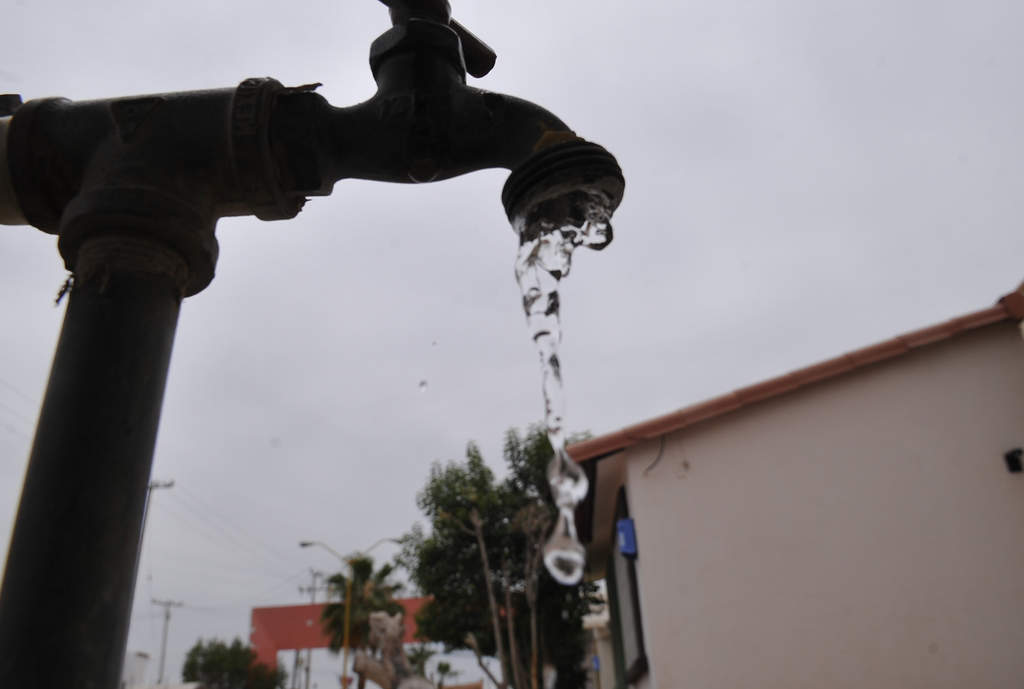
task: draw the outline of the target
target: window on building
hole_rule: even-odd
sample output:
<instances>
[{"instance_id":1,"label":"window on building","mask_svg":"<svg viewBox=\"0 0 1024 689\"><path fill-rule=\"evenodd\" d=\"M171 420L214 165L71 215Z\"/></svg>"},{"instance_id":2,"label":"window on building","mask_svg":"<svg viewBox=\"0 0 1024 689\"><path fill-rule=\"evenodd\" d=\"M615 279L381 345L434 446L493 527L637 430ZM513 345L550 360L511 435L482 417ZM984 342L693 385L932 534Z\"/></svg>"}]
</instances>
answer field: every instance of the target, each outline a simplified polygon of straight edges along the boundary
<instances>
[{"instance_id":1,"label":"window on building","mask_svg":"<svg viewBox=\"0 0 1024 689\"><path fill-rule=\"evenodd\" d=\"M616 528L613 538L613 545L606 571L607 584L616 666L616 689L622 689L633 683L647 672L648 664L644 647L635 564L638 551L636 547L636 533L625 533L618 528L619 520L630 519L624 489L618 495L615 520ZM623 554L624 541L626 551L633 554Z\"/></svg>"}]
</instances>

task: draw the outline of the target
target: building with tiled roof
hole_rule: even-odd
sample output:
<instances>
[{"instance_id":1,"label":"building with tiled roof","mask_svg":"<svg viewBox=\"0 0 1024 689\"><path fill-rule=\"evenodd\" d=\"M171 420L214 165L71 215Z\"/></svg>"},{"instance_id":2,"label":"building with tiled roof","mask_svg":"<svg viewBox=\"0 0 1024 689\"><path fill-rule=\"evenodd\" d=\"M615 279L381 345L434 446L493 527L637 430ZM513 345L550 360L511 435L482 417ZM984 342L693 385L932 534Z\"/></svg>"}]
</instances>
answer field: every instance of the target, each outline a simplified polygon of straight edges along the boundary
<instances>
[{"instance_id":1,"label":"building with tiled roof","mask_svg":"<svg viewBox=\"0 0 1024 689\"><path fill-rule=\"evenodd\" d=\"M606 580L611 612L607 630L596 630L602 688L753 687L1002 687L1019 685L1024 675L1024 479L1020 469L1024 437L1024 287L1002 298L995 306L920 330L577 444L569 450L591 478L590 493L578 512L580 533L587 545L589 577Z\"/></svg>"}]
</instances>

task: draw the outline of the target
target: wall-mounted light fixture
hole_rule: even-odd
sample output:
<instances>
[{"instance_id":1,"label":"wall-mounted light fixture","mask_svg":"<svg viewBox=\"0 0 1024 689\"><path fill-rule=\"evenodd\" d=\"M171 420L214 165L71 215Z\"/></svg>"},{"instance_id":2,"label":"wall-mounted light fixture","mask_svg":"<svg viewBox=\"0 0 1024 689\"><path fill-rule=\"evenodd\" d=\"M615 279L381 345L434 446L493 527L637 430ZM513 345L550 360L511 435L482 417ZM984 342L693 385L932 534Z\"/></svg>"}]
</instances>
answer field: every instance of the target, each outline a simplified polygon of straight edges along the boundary
<instances>
[{"instance_id":1,"label":"wall-mounted light fixture","mask_svg":"<svg viewBox=\"0 0 1024 689\"><path fill-rule=\"evenodd\" d=\"M1024 454L1024 449L1018 447L1006 452L1004 456L1008 471L1011 473L1022 473L1022 454Z\"/></svg>"}]
</instances>

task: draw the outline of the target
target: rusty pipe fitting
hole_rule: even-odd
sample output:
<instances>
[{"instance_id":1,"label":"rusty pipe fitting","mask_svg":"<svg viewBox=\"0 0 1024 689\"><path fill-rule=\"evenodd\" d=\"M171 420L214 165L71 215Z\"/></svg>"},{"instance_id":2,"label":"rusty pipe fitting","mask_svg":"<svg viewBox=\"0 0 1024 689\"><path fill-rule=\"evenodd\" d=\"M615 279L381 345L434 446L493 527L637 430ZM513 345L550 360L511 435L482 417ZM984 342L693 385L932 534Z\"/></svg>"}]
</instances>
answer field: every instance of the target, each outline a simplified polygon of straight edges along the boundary
<instances>
[{"instance_id":1,"label":"rusty pipe fitting","mask_svg":"<svg viewBox=\"0 0 1024 689\"><path fill-rule=\"evenodd\" d=\"M218 253L214 228L219 217L251 214L266 220L295 217L305 199L301 196L286 196L278 185L266 130L277 94L291 92L273 79L248 79L236 88L77 102L56 98L30 101L19 109L6 128L7 157L12 174L9 187L0 176L0 204L6 217L26 221L44 231L59 236L58 247L68 269L76 272L78 248L88 239L111 234L152 239L176 251L189 264L186 297L202 290L212 279ZM13 192L10 204L2 201L5 187Z\"/></svg>"},{"instance_id":2,"label":"rusty pipe fitting","mask_svg":"<svg viewBox=\"0 0 1024 689\"><path fill-rule=\"evenodd\" d=\"M371 99L351 107L335 108L315 92L316 85L287 88L271 78L247 79L236 88L77 102L60 99L33 100L19 108L10 123L6 139L11 175L12 201L3 204L7 216L60 236L58 246L68 268L74 272L78 247L90 237L129 230L167 244L187 261L189 272L186 296L202 290L212 279L217 256L214 228L219 217L250 214L266 220L295 217L308 196L329 195L338 180L349 178L406 183L434 182L486 168L528 169L532 175L554 161L563 169L569 159L585 165L579 172L585 179L593 153L560 118L528 101L467 86L459 34L439 22L411 18L383 34L371 48L371 66L379 88ZM613 157L604 154L622 180ZM516 186L526 172L509 179ZM559 156L541 154L558 149Z\"/></svg>"}]
</instances>

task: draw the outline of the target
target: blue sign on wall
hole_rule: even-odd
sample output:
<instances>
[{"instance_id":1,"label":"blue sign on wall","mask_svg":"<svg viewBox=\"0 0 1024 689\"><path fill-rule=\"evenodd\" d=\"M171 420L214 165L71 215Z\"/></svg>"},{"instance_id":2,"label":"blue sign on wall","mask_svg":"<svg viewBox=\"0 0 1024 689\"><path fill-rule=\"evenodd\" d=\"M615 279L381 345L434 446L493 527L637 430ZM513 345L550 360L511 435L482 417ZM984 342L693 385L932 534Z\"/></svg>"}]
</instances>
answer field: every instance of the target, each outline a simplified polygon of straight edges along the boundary
<instances>
[{"instance_id":1,"label":"blue sign on wall","mask_svg":"<svg viewBox=\"0 0 1024 689\"><path fill-rule=\"evenodd\" d=\"M625 556L635 557L637 554L636 538L633 519L629 518L622 518L617 521L617 540L620 553Z\"/></svg>"}]
</instances>

